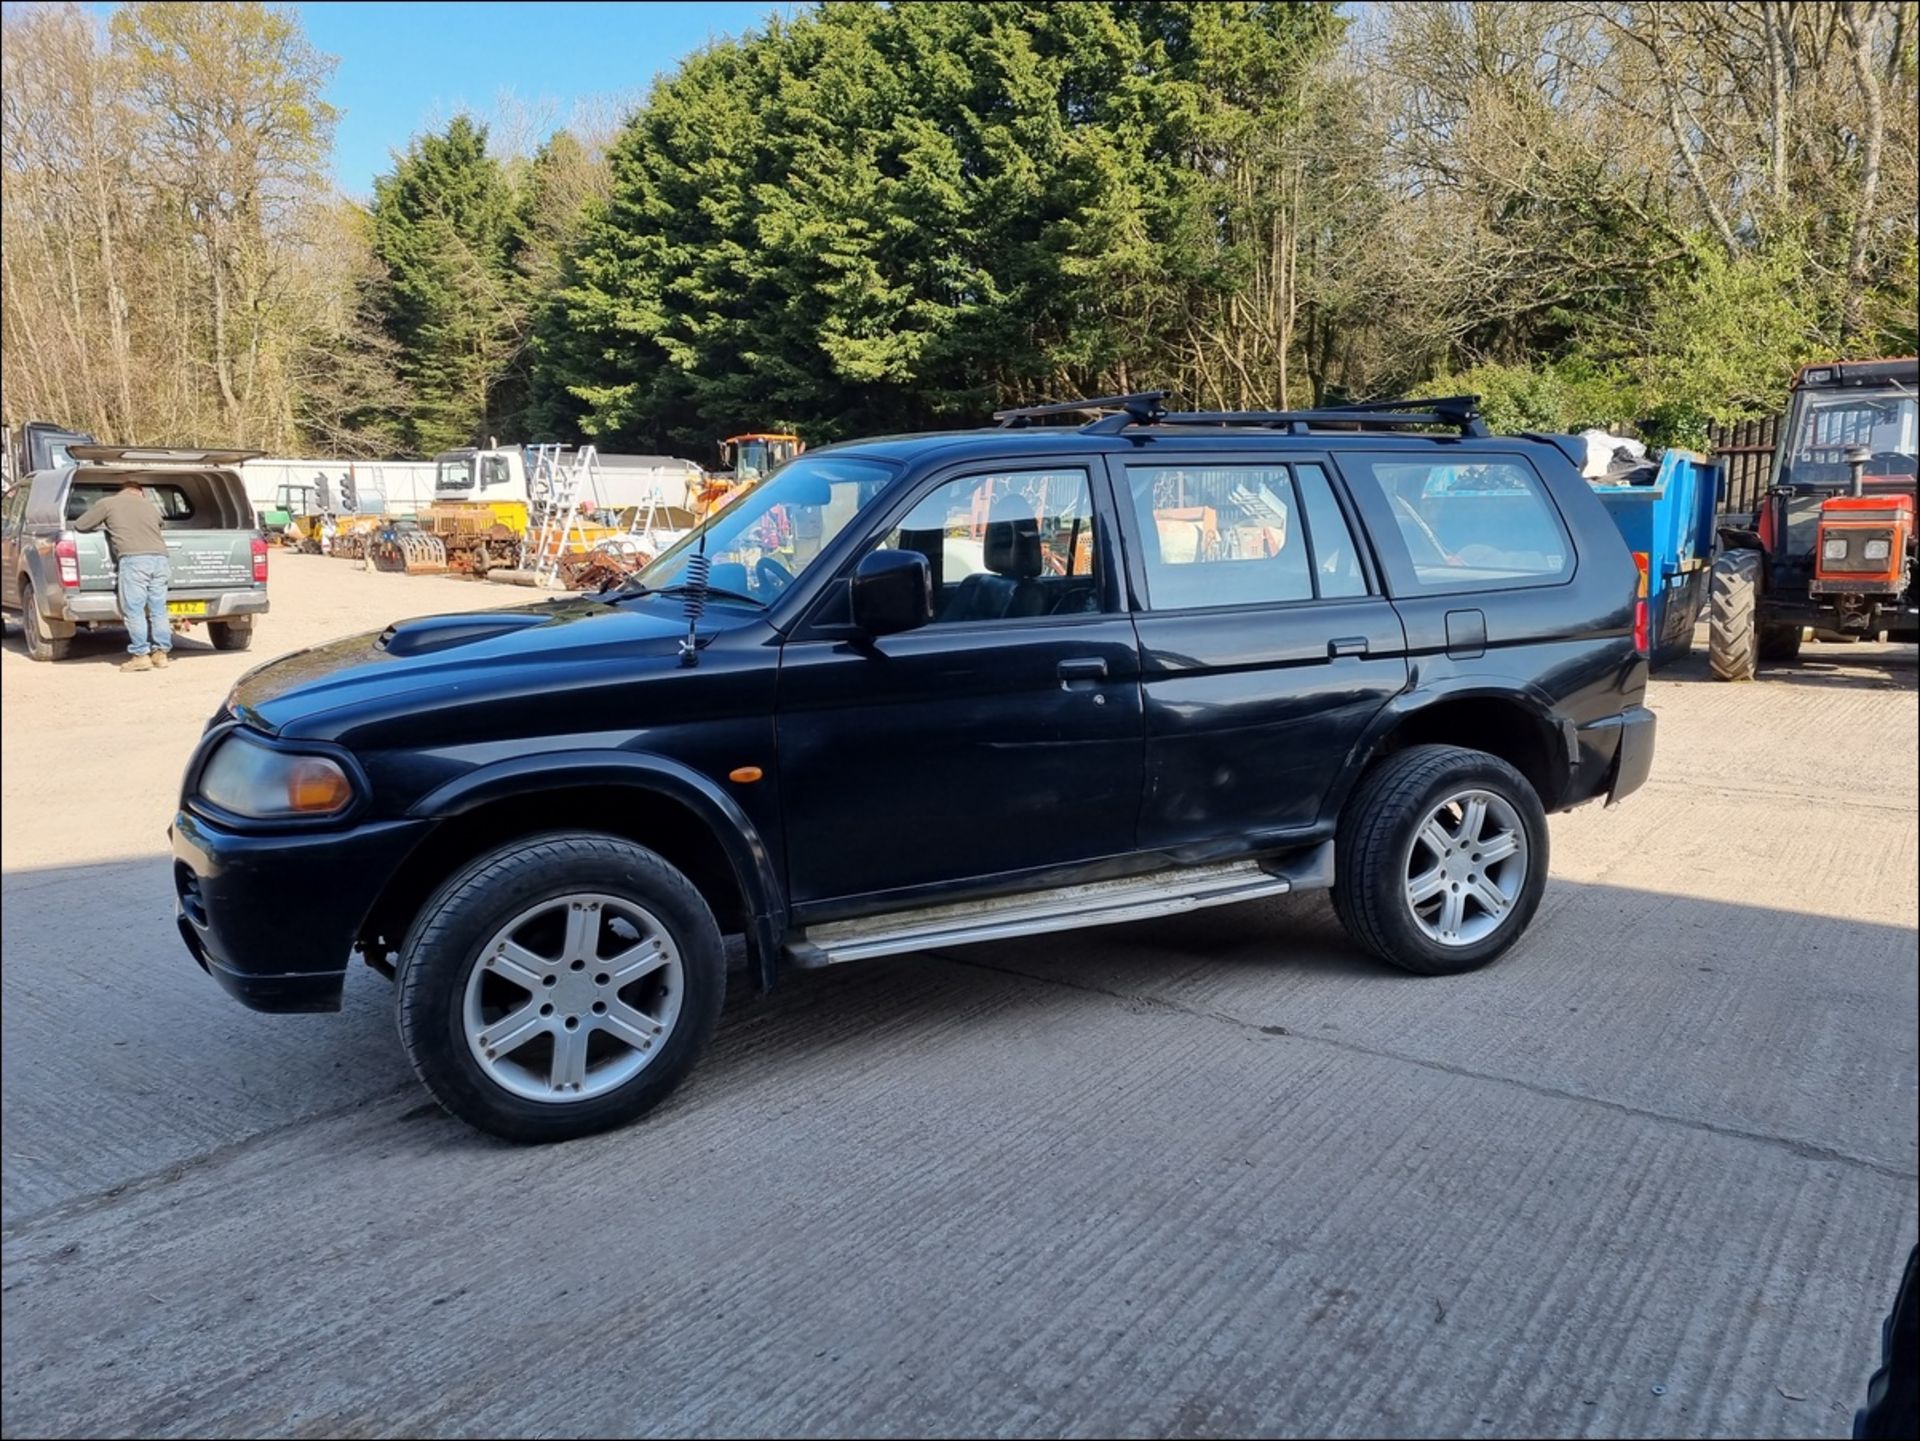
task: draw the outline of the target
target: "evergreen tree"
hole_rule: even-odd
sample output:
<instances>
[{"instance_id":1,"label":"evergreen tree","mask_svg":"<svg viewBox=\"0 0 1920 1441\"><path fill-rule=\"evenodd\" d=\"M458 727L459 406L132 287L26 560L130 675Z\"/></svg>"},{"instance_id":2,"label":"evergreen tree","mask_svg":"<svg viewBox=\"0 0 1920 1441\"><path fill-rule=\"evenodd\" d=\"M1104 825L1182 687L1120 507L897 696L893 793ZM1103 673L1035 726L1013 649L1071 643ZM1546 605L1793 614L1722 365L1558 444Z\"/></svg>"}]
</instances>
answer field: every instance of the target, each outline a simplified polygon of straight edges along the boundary
<instances>
[{"instance_id":1,"label":"evergreen tree","mask_svg":"<svg viewBox=\"0 0 1920 1441\"><path fill-rule=\"evenodd\" d=\"M500 385L522 348L526 327L526 288L514 262L518 236L513 192L499 162L487 154L485 127L461 115L443 133L420 136L398 160L393 173L377 178L372 209L374 252L388 269L387 325L399 353L399 369L414 399L407 436L412 449L423 454L482 441L504 429L515 403Z\"/></svg>"}]
</instances>

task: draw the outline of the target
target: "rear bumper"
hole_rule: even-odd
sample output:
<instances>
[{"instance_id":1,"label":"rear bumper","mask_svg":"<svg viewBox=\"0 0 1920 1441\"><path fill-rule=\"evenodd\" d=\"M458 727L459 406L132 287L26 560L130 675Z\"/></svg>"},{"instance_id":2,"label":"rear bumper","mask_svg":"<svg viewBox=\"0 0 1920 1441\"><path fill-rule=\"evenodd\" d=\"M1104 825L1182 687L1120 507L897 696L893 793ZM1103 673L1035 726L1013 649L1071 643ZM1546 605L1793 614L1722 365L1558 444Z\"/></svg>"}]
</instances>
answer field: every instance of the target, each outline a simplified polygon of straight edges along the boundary
<instances>
[{"instance_id":1,"label":"rear bumper","mask_svg":"<svg viewBox=\"0 0 1920 1441\"><path fill-rule=\"evenodd\" d=\"M1643 785L1650 774L1655 746L1656 717L1649 709L1633 705L1620 716L1620 736L1607 799L1609 805L1614 804Z\"/></svg>"},{"instance_id":2,"label":"rear bumper","mask_svg":"<svg viewBox=\"0 0 1920 1441\"><path fill-rule=\"evenodd\" d=\"M177 925L194 960L245 1006L266 1012L306 1012L338 1010L353 944L383 885L430 825L429 821L375 821L337 832L287 832L253 835L229 831L183 809L172 825Z\"/></svg>"},{"instance_id":3,"label":"rear bumper","mask_svg":"<svg viewBox=\"0 0 1920 1441\"><path fill-rule=\"evenodd\" d=\"M1570 767L1563 808L1604 798L1611 805L1638 788L1648 779L1654 747L1655 715L1643 706L1631 705L1616 714L1567 731Z\"/></svg>"},{"instance_id":4,"label":"rear bumper","mask_svg":"<svg viewBox=\"0 0 1920 1441\"><path fill-rule=\"evenodd\" d=\"M205 617L184 617L188 619L225 619L266 613L269 607L267 591L201 591L169 588L169 602L185 601L206 602L208 607ZM70 593L64 601L65 619L71 623L120 623L122 619L116 591Z\"/></svg>"}]
</instances>

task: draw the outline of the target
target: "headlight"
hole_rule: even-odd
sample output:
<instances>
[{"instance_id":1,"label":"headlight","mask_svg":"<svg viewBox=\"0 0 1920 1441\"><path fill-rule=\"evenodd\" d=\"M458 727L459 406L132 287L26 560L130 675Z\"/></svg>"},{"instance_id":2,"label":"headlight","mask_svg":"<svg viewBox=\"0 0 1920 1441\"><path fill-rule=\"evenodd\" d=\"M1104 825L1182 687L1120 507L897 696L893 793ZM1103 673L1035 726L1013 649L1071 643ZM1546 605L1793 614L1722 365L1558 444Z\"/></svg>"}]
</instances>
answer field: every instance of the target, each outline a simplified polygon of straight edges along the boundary
<instances>
[{"instance_id":1,"label":"headlight","mask_svg":"<svg viewBox=\"0 0 1920 1441\"><path fill-rule=\"evenodd\" d=\"M353 786L340 764L325 756L289 753L270 748L235 733L219 744L201 774L198 790L203 799L234 814L259 819L326 816L343 811L353 800Z\"/></svg>"},{"instance_id":2,"label":"headlight","mask_svg":"<svg viewBox=\"0 0 1920 1441\"><path fill-rule=\"evenodd\" d=\"M1864 559L1871 561L1886 561L1890 556L1890 541L1885 538L1866 540L1863 550Z\"/></svg>"},{"instance_id":3,"label":"headlight","mask_svg":"<svg viewBox=\"0 0 1920 1441\"><path fill-rule=\"evenodd\" d=\"M1823 547L1823 554L1825 559L1831 561L1843 560L1847 557L1848 549L1848 541L1843 537L1825 539Z\"/></svg>"}]
</instances>

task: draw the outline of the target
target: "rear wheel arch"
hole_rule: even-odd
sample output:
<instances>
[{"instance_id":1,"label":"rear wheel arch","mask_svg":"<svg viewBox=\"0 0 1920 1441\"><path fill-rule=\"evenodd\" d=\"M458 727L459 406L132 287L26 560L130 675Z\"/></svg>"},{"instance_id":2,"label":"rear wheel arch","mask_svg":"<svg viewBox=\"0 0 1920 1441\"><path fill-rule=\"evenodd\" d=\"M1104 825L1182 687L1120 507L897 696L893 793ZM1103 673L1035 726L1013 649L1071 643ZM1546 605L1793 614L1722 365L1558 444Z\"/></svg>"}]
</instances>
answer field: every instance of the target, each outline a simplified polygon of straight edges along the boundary
<instances>
[{"instance_id":1,"label":"rear wheel arch","mask_svg":"<svg viewBox=\"0 0 1920 1441\"><path fill-rule=\"evenodd\" d=\"M771 985L785 909L764 849L743 816L730 817L686 790L635 775L588 778L563 771L556 773L523 772L515 784L486 787L459 804L438 810L434 827L393 873L361 925L360 942L370 959L384 967L384 952L398 950L426 901L451 874L480 856L516 840L561 832L596 832L634 842L651 850L686 876L710 908L723 931L744 931L756 960L760 985Z\"/></svg>"},{"instance_id":2,"label":"rear wheel arch","mask_svg":"<svg viewBox=\"0 0 1920 1441\"><path fill-rule=\"evenodd\" d=\"M1489 753L1513 766L1532 786L1548 813L1562 805L1570 771L1567 743L1558 724L1540 701L1514 693L1479 692L1440 696L1411 709L1388 714L1355 753L1354 762L1346 770L1344 783L1327 800L1327 814L1336 815L1366 774L1393 755L1418 745L1447 745Z\"/></svg>"}]
</instances>

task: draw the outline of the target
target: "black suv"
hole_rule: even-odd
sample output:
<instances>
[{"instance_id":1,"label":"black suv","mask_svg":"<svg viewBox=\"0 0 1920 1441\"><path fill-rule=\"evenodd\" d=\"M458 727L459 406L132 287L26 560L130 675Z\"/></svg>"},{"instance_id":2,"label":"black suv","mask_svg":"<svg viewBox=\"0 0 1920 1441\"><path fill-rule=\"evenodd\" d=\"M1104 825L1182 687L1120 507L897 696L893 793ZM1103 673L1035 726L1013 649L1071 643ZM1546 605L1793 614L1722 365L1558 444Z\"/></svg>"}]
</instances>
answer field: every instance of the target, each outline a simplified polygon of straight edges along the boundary
<instances>
[{"instance_id":1,"label":"black suv","mask_svg":"<svg viewBox=\"0 0 1920 1441\"><path fill-rule=\"evenodd\" d=\"M1459 974L1506 951L1533 917L1548 874L1547 812L1638 788L1651 766L1644 606L1635 565L1561 437L1491 438L1466 399L1290 413L1170 413L1145 394L1003 413L999 429L878 439L803 453L619 589L503 610L417 619L285 657L245 676L191 758L173 831L180 931L196 960L246 1005L269 1011L337 1010L351 950L397 981L400 1038L426 1086L454 1115L505 1137L552 1140L625 1123L664 1098L708 1044L725 990L722 932L742 931L758 984L801 967L1149 916L1325 886L1363 947L1411 972Z\"/></svg>"}]
</instances>

